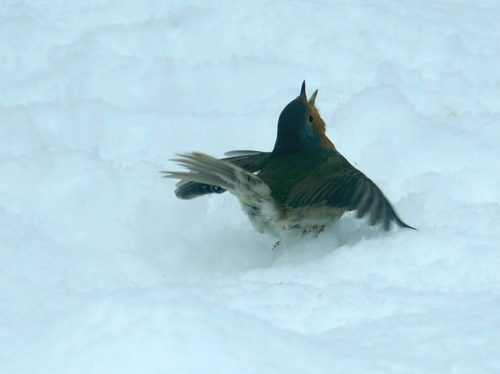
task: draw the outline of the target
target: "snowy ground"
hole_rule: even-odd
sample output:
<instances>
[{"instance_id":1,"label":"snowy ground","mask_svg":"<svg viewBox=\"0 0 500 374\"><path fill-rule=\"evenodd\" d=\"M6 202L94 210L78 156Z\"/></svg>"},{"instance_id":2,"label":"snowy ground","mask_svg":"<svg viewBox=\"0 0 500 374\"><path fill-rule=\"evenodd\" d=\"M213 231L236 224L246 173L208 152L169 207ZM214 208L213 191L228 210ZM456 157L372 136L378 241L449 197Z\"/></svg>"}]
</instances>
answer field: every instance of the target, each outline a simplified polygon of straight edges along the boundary
<instances>
[{"instance_id":1,"label":"snowy ground","mask_svg":"<svg viewBox=\"0 0 500 374\"><path fill-rule=\"evenodd\" d=\"M0 372L4 373L500 373L500 40L500 4L497 0L313 1L179 1L83 0L77 1L3 0L0 5ZM160 178L159 171L178 168L167 160L177 152L199 151L218 156L231 149L270 150L274 144L278 114L297 94L304 78L310 92L319 87L317 103L328 126L327 134L345 156L380 186L403 219L420 231L398 230L384 234L349 216L317 238L307 238L272 249L275 239L256 233L230 194L189 201L176 200L173 181Z\"/></svg>"}]
</instances>

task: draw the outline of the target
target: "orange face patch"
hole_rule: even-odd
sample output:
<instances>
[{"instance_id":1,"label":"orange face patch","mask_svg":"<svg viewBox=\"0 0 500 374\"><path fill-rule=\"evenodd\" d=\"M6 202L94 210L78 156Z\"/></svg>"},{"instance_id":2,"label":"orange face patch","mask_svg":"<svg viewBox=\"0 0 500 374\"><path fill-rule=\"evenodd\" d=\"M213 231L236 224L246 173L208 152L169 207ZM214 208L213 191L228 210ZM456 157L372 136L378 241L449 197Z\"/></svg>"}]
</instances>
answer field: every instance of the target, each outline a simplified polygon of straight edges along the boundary
<instances>
[{"instance_id":1,"label":"orange face patch","mask_svg":"<svg viewBox=\"0 0 500 374\"><path fill-rule=\"evenodd\" d=\"M336 150L335 146L331 141L326 135L326 125L319 113L315 105L307 101L307 99L302 96L298 96L296 99L302 101L307 104L308 113L312 117L313 121L310 124L312 128L316 130L321 140L321 144L324 146L328 146Z\"/></svg>"}]
</instances>

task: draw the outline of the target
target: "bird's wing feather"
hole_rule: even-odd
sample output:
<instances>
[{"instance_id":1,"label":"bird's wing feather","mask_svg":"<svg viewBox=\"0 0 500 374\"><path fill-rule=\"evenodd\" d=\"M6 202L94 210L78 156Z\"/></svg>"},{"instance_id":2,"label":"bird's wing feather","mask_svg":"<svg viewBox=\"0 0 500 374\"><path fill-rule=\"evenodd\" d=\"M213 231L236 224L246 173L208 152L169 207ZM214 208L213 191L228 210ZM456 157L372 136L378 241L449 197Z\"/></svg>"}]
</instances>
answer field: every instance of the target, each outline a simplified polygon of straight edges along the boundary
<instances>
[{"instance_id":1,"label":"bird's wing feather","mask_svg":"<svg viewBox=\"0 0 500 374\"><path fill-rule=\"evenodd\" d=\"M271 198L271 191L268 185L257 176L230 162L218 159L212 157L201 153L193 152L194 153L179 154L178 158L171 160L176 162L181 166L185 167L188 171L181 172L169 171L164 172L166 177L221 187L238 197L240 201L249 206L259 206L264 201L269 201Z\"/></svg>"},{"instance_id":2,"label":"bird's wing feather","mask_svg":"<svg viewBox=\"0 0 500 374\"><path fill-rule=\"evenodd\" d=\"M222 187L214 185L192 181L188 178L182 180L176 184L176 188L175 193L178 198L183 199L193 199L208 194L216 193L220 194L226 191L226 189ZM223 158L222 160L231 162L248 171L249 172L253 173L259 170L269 153L256 151L233 151L225 154L232 155L232 157Z\"/></svg>"},{"instance_id":3,"label":"bird's wing feather","mask_svg":"<svg viewBox=\"0 0 500 374\"><path fill-rule=\"evenodd\" d=\"M413 228L400 219L387 199L376 185L371 180L345 160L338 152L332 150L329 161L323 163L309 173L308 176L293 186L285 202L287 208L294 209L321 204L337 208L344 208L349 211L356 211L359 218L370 215L370 224L374 225L381 222L384 229L388 230L393 221L402 227Z\"/></svg>"},{"instance_id":4,"label":"bird's wing feather","mask_svg":"<svg viewBox=\"0 0 500 374\"><path fill-rule=\"evenodd\" d=\"M234 159L239 158L243 156L259 155L265 153L265 152L250 150L232 150L234 151L229 151L224 153L225 156L229 156L225 159Z\"/></svg>"}]
</instances>

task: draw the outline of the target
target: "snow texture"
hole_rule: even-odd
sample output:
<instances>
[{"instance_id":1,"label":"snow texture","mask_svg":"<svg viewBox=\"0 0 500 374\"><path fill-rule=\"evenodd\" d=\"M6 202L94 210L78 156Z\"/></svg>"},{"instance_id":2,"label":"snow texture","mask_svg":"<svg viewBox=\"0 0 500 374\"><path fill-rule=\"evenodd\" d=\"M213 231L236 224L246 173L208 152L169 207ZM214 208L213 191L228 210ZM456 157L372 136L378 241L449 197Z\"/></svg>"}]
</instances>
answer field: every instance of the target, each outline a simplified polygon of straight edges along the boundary
<instances>
[{"instance_id":1,"label":"snow texture","mask_svg":"<svg viewBox=\"0 0 500 374\"><path fill-rule=\"evenodd\" d=\"M1 373L382 373L500 373L500 368L500 3L495 0L425 0L251 1L3 0L0 4L0 361ZM159 171L177 169L169 159L179 152L199 151L218 157L233 149L272 150L280 110L299 94L301 80L306 79L309 93L318 88L317 104L327 125L327 134L340 152L381 187L404 221L420 230L394 230L386 234L349 215L319 236L290 241L273 250L274 238L255 232L233 196L226 194L182 202L174 197L174 181L160 178Z\"/></svg>"}]
</instances>

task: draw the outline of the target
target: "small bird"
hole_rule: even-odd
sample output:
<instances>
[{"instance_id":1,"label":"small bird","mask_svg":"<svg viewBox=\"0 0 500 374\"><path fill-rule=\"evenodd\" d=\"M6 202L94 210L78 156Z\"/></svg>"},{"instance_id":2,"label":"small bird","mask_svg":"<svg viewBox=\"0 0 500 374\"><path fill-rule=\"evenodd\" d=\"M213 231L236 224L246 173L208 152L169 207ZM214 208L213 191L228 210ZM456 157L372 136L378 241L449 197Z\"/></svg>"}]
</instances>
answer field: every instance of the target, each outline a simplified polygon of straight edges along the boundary
<instances>
[{"instance_id":1,"label":"small bird","mask_svg":"<svg viewBox=\"0 0 500 374\"><path fill-rule=\"evenodd\" d=\"M393 222L404 228L415 229L402 221L381 191L371 180L347 161L337 150L325 133L326 126L315 105L317 89L308 101L304 81L299 96L285 107L279 116L277 138L272 152L246 151L234 151L226 153L227 158L219 159L197 152L181 154L174 161L189 170L185 172L164 172L166 177L182 180L177 185L176 196L181 199L192 199L203 195L228 191L239 199L255 230L281 238L303 235L313 231L317 236L325 227L335 223L346 211L356 211L359 218L369 214L369 224L374 225L380 223L386 232Z\"/></svg>"}]
</instances>

